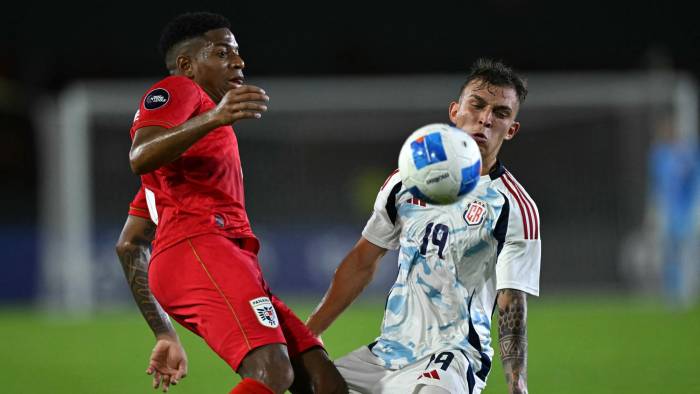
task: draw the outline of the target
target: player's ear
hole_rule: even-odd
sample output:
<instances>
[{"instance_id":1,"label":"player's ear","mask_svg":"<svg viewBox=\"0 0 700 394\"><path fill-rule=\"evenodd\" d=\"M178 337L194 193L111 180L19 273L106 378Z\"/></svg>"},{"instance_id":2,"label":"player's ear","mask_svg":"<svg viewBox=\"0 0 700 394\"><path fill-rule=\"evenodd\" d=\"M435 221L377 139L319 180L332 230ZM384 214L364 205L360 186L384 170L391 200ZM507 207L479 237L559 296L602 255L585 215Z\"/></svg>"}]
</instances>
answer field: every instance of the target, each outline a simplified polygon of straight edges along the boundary
<instances>
[{"instance_id":1,"label":"player's ear","mask_svg":"<svg viewBox=\"0 0 700 394\"><path fill-rule=\"evenodd\" d=\"M516 121L517 122L513 122L507 131L506 135L505 136L505 140L511 140L518 132L520 127L520 123Z\"/></svg>"},{"instance_id":2,"label":"player's ear","mask_svg":"<svg viewBox=\"0 0 700 394\"><path fill-rule=\"evenodd\" d=\"M181 54L176 59L176 65L177 73L186 77L191 78L194 76L193 64L189 55Z\"/></svg>"},{"instance_id":3,"label":"player's ear","mask_svg":"<svg viewBox=\"0 0 700 394\"><path fill-rule=\"evenodd\" d=\"M451 122L456 125L457 114L459 110L459 103L455 101L452 101L449 106L448 112Z\"/></svg>"}]
</instances>

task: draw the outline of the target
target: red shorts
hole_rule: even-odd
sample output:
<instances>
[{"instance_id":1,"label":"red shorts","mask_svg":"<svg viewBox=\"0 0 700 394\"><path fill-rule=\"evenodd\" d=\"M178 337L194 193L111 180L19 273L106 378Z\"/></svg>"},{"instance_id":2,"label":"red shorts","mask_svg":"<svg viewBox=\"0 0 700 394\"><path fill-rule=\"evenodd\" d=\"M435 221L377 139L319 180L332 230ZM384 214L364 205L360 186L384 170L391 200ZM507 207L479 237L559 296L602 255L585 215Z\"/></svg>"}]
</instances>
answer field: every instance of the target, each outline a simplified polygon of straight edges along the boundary
<instances>
[{"instance_id":1,"label":"red shorts","mask_svg":"<svg viewBox=\"0 0 700 394\"><path fill-rule=\"evenodd\" d=\"M249 350L265 345L276 343L286 344L291 358L315 346L322 346L322 342L312 334L301 320L279 299L271 293L264 279L255 253L249 250L257 251L257 242L248 242L233 240L214 234L206 234L187 239L159 253L152 259L149 269L149 285L152 293L167 313L182 325L204 339L209 346L236 371Z\"/></svg>"}]
</instances>

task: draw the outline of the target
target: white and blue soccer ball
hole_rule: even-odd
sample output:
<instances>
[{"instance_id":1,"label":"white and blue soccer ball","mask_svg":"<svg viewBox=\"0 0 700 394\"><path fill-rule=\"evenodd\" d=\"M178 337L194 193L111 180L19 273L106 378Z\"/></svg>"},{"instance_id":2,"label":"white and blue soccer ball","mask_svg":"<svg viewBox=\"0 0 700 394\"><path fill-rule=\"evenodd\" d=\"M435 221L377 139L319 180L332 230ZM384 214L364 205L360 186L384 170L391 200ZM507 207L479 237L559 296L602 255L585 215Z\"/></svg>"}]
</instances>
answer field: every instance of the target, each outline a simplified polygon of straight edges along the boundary
<instances>
[{"instance_id":1,"label":"white and blue soccer ball","mask_svg":"<svg viewBox=\"0 0 700 394\"><path fill-rule=\"evenodd\" d=\"M477 143L464 131L447 124L436 123L424 126L414 131L403 144L399 156L399 172L403 183L412 195L428 203L441 205L454 203L464 197L474 189L479 180L481 169L481 156Z\"/></svg>"}]
</instances>

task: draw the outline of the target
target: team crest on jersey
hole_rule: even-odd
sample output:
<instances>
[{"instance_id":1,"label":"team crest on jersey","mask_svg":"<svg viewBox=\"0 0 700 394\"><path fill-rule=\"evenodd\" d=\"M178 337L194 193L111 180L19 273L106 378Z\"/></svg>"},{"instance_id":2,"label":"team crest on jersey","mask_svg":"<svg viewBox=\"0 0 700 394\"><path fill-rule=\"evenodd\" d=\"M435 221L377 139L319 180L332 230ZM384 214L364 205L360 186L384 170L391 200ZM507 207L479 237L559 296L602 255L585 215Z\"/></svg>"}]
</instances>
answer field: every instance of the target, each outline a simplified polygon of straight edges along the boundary
<instances>
[{"instance_id":1,"label":"team crest on jersey","mask_svg":"<svg viewBox=\"0 0 700 394\"><path fill-rule=\"evenodd\" d=\"M487 211L486 203L482 201L478 200L474 200L468 204L466 209L463 215L464 220L468 225L473 226L481 224L483 221Z\"/></svg>"},{"instance_id":2,"label":"team crest on jersey","mask_svg":"<svg viewBox=\"0 0 700 394\"><path fill-rule=\"evenodd\" d=\"M260 323L264 326L272 328L275 328L279 326L279 322L274 308L269 298L267 297L260 297L249 301Z\"/></svg>"},{"instance_id":3,"label":"team crest on jersey","mask_svg":"<svg viewBox=\"0 0 700 394\"><path fill-rule=\"evenodd\" d=\"M169 99L169 92L162 88L158 88L153 90L147 94L144 100L144 108L151 110L159 108L164 106L168 103Z\"/></svg>"}]
</instances>

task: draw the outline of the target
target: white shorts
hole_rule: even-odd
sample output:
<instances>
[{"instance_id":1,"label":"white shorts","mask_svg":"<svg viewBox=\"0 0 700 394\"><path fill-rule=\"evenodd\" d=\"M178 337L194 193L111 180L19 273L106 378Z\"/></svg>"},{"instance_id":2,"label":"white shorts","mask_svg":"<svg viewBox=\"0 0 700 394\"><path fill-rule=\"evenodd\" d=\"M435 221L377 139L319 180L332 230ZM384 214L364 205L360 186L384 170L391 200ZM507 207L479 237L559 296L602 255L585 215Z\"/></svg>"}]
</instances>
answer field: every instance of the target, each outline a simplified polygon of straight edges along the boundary
<instances>
[{"instance_id":1,"label":"white shorts","mask_svg":"<svg viewBox=\"0 0 700 394\"><path fill-rule=\"evenodd\" d=\"M438 351L400 369L396 370L385 368L381 359L374 355L366 345L336 360L335 364L341 374L347 382L351 393L370 394L413 394L422 386L438 386L453 394L479 394L484 389L486 384L474 374L466 356L460 350L450 350Z\"/></svg>"}]
</instances>

